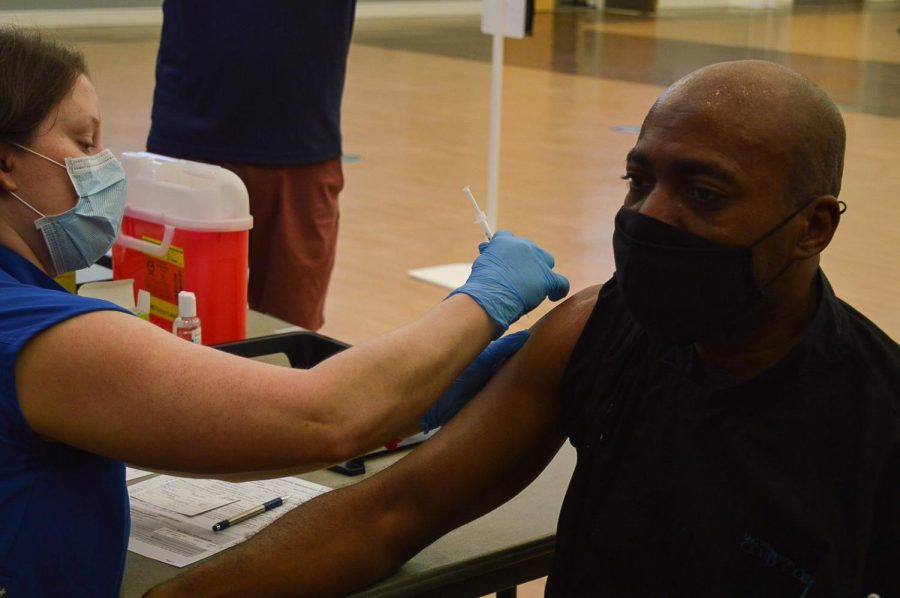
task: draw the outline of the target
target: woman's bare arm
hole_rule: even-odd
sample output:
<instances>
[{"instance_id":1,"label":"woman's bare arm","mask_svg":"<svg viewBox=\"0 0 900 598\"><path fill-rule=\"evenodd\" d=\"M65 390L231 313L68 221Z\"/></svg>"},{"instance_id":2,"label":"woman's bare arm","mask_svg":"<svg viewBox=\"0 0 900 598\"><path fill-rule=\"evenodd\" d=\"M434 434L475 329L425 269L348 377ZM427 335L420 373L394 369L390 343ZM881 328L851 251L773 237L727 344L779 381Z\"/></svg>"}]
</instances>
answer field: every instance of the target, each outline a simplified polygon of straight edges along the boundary
<instances>
[{"instance_id":1,"label":"woman's bare arm","mask_svg":"<svg viewBox=\"0 0 900 598\"><path fill-rule=\"evenodd\" d=\"M53 326L30 341L17 359L16 382L22 411L31 428L41 437L152 469L201 473L217 473L283 469L296 471L352 458L414 428L417 419L490 340L496 329L483 310L466 295L455 295L434 308L419 320L399 330L343 352L307 371L264 364L186 342L129 315L110 311L88 313Z\"/></svg>"}]
</instances>

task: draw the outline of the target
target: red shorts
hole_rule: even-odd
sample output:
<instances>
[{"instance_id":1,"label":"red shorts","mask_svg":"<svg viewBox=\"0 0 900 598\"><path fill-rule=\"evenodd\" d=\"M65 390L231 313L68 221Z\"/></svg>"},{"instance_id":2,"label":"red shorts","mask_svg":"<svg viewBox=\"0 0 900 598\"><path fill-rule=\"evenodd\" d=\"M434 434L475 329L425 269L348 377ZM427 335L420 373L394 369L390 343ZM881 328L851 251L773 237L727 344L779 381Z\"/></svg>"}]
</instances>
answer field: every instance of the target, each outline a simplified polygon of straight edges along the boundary
<instances>
[{"instance_id":1,"label":"red shorts","mask_svg":"<svg viewBox=\"0 0 900 598\"><path fill-rule=\"evenodd\" d=\"M244 182L249 192L250 208L254 221L250 234L249 263L250 271L248 297L250 307L310 330L318 330L324 323L324 302L335 258L339 218L338 196L344 183L340 158L308 165L254 165L219 162L222 166L236 173Z\"/></svg>"}]
</instances>

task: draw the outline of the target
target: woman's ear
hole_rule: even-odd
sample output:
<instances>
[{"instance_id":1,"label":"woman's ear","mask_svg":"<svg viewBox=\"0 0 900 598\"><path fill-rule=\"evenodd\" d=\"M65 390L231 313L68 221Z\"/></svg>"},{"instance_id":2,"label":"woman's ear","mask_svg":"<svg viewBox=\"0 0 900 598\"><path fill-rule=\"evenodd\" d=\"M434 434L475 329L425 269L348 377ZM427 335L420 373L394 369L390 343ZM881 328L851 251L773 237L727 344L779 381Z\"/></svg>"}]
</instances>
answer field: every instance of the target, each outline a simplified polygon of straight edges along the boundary
<instances>
[{"instance_id":1,"label":"woman's ear","mask_svg":"<svg viewBox=\"0 0 900 598\"><path fill-rule=\"evenodd\" d=\"M0 141L0 188L4 191L16 191L16 185L12 174L14 169L15 155L14 149L9 143Z\"/></svg>"},{"instance_id":2,"label":"woman's ear","mask_svg":"<svg viewBox=\"0 0 900 598\"><path fill-rule=\"evenodd\" d=\"M833 195L824 195L816 198L801 214L801 218L804 224L804 228L797 241L795 252L795 259L806 259L819 254L828 246L839 224L842 211L840 202Z\"/></svg>"}]
</instances>

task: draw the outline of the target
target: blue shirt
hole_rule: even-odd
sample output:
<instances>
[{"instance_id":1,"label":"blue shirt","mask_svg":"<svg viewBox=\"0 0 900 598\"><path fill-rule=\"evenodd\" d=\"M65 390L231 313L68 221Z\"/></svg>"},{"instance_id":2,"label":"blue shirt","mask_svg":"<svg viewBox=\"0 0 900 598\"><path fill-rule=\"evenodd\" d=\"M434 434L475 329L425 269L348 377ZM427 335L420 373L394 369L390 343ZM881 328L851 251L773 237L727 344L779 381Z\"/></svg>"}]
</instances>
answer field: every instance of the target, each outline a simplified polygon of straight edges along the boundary
<instances>
[{"instance_id":1,"label":"blue shirt","mask_svg":"<svg viewBox=\"0 0 900 598\"><path fill-rule=\"evenodd\" d=\"M12 597L117 596L121 584L130 525L128 500L122 463L58 443L44 441L31 430L20 409L15 382L15 368L18 355L28 341L44 330L71 317L94 311L121 309L111 303L72 295L20 255L0 245L0 594Z\"/></svg>"},{"instance_id":2,"label":"blue shirt","mask_svg":"<svg viewBox=\"0 0 900 598\"><path fill-rule=\"evenodd\" d=\"M164 19L157 61L152 123L147 145L150 151L186 159L262 164L313 164L341 156L340 108L356 0L268 0L263 4L248 0L164 0L163 9Z\"/></svg>"}]
</instances>

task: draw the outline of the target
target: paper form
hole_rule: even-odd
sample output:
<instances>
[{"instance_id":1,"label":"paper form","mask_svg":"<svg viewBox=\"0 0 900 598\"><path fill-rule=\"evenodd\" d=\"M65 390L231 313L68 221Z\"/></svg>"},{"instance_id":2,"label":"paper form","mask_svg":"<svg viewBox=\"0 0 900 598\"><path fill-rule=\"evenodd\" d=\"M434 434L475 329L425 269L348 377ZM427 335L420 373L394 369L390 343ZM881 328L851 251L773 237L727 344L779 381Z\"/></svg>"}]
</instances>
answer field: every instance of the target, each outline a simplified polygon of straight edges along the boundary
<instances>
[{"instance_id":1,"label":"paper form","mask_svg":"<svg viewBox=\"0 0 900 598\"><path fill-rule=\"evenodd\" d=\"M205 484L189 483L195 480L165 476L160 476L129 488L129 493L132 499L138 499L149 504L190 517L237 502L240 498L229 493L228 488L217 485L209 486Z\"/></svg>"},{"instance_id":2,"label":"paper form","mask_svg":"<svg viewBox=\"0 0 900 598\"><path fill-rule=\"evenodd\" d=\"M184 567L246 540L262 528L300 504L331 489L293 477L270 480L236 483L215 480L180 478L172 476L160 476L128 487L131 498L131 530L128 547L132 552L179 567ZM157 500L159 488L183 497L190 496L203 497L213 495L233 500L226 505L191 516L142 500L140 496L149 496ZM278 496L289 496L284 505L219 532L212 532L213 524Z\"/></svg>"},{"instance_id":3,"label":"paper form","mask_svg":"<svg viewBox=\"0 0 900 598\"><path fill-rule=\"evenodd\" d=\"M125 482L130 481L136 479L142 478L153 474L154 472L147 471L131 467L126 465L125 474Z\"/></svg>"}]
</instances>

